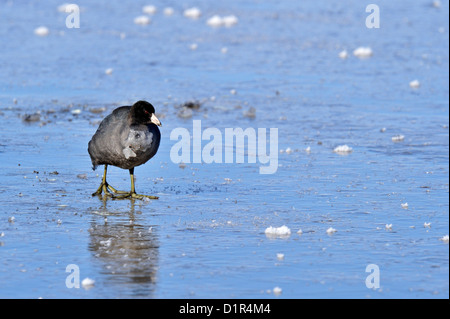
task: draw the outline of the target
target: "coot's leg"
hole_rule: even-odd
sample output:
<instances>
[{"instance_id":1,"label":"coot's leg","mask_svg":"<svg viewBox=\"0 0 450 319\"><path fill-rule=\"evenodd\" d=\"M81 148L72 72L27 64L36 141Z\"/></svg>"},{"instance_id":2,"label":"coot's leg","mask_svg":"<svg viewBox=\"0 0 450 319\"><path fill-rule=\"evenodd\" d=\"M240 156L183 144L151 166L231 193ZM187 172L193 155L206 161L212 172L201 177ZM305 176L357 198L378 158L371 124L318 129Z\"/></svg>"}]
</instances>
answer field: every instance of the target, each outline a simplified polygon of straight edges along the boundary
<instances>
[{"instance_id":1,"label":"coot's leg","mask_svg":"<svg viewBox=\"0 0 450 319\"><path fill-rule=\"evenodd\" d=\"M117 199L131 198L142 199L146 198L151 199L159 199L159 197L155 196L138 194L135 192L134 177L134 168L130 168L132 169L129 169L130 174L131 186L131 191L125 194L117 196L112 196Z\"/></svg>"},{"instance_id":2,"label":"coot's leg","mask_svg":"<svg viewBox=\"0 0 450 319\"><path fill-rule=\"evenodd\" d=\"M132 168L128 171L130 172L131 186L131 197L134 198L141 199L145 198L154 199L158 199L160 198L156 196L148 195L136 194L135 190L134 179L134 168Z\"/></svg>"},{"instance_id":3,"label":"coot's leg","mask_svg":"<svg viewBox=\"0 0 450 319\"><path fill-rule=\"evenodd\" d=\"M110 196L114 196L113 195L110 191L110 189L113 193L120 194L128 194L128 192L122 191L117 190L107 183L106 179L107 171L107 164L105 164L104 167L104 173L102 179L102 181L99 187L96 192L92 194L92 196L101 195L103 191L106 195Z\"/></svg>"},{"instance_id":4,"label":"coot's leg","mask_svg":"<svg viewBox=\"0 0 450 319\"><path fill-rule=\"evenodd\" d=\"M106 176L107 172L107 164L105 164L104 167L104 173L102 179L102 181L99 187L96 192L92 194L92 196L101 195L103 191L106 194L110 194L107 188Z\"/></svg>"}]
</instances>

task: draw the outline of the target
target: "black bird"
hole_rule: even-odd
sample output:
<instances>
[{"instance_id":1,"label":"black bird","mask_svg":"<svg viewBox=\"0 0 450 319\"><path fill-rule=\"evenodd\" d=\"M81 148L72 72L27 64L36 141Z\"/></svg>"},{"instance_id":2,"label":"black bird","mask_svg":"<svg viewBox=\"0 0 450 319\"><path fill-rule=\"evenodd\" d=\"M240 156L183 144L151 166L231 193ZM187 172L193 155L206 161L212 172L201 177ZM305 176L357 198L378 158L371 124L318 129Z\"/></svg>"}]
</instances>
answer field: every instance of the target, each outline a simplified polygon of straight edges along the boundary
<instances>
[{"instance_id":1,"label":"black bird","mask_svg":"<svg viewBox=\"0 0 450 319\"><path fill-rule=\"evenodd\" d=\"M103 119L88 145L88 151L90 155L94 170L100 165L104 165L104 174L100 186L92 196L104 193L115 198L134 198L141 199L145 198L158 199L158 197L154 196L136 194L134 183L134 167L144 164L155 155L159 147L161 134L158 128L162 124L155 115L155 109L149 102L143 101L139 101L131 106L122 106L116 109L109 115ZM111 165L129 170L131 182L131 192L126 192L117 190L107 183L106 179L107 169L107 165Z\"/></svg>"}]
</instances>

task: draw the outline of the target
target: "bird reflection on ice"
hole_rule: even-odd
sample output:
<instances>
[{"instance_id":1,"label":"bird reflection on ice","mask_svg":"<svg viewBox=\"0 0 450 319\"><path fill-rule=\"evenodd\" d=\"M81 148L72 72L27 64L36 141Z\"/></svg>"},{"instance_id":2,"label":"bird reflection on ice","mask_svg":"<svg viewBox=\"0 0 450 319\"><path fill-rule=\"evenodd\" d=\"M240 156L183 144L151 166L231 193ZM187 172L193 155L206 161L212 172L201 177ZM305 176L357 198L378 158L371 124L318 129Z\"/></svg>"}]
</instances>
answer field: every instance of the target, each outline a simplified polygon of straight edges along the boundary
<instances>
[{"instance_id":1,"label":"bird reflection on ice","mask_svg":"<svg viewBox=\"0 0 450 319\"><path fill-rule=\"evenodd\" d=\"M120 289L124 285L128 287L132 295L131 297L144 297L148 298L152 296L156 279L158 265L159 251L158 236L154 227L150 227L140 224L139 216L140 212L135 212L135 202L133 198L131 201L131 206L129 211L120 212L113 211L109 212L106 206L108 202L105 197L103 201L103 206L100 212L93 212L97 215L110 216L110 218L100 219L96 216L92 219L91 226L89 230L90 236L89 250L93 255L101 264L101 273L106 276L104 284L107 288Z\"/></svg>"}]
</instances>

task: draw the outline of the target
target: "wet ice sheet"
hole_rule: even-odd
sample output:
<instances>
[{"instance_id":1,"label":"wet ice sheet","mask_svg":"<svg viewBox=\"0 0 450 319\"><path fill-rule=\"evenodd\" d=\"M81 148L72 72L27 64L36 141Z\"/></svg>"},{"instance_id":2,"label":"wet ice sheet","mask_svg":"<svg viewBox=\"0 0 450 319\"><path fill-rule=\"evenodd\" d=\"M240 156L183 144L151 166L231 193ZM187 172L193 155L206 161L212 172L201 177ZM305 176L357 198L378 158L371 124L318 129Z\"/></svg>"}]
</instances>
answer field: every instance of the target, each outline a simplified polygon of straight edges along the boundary
<instances>
[{"instance_id":1,"label":"wet ice sheet","mask_svg":"<svg viewBox=\"0 0 450 319\"><path fill-rule=\"evenodd\" d=\"M183 16L184 11L195 6L173 6L173 15L163 15L163 3L153 2L158 10L147 25L135 25L134 19L143 14L144 3L129 5L81 2L81 29L69 30L64 27L65 15L57 10L61 2L51 1L41 4L2 3L1 43L0 112L1 203L0 220L0 297L128 298L245 297L267 298L332 297L395 297L448 298L448 183L448 7L434 8L428 0L409 7L385 2L379 4L383 10L380 30L369 30L364 27L366 12L357 0L320 6L313 2L265 3L255 7L236 2L220 4L196 2L202 14L195 20ZM100 184L101 169L93 173L86 146L100 120L117 106L145 98L151 100L163 117L161 146L156 158L135 170L137 191L160 196L160 200L151 202L105 201L89 196ZM277 174L260 176L258 164L173 164L170 159L170 130L176 127L192 128L192 119L202 119L202 127L278 127L280 151ZM65 283L69 263L80 267L80 280L91 278L96 284L90 289L67 289ZM380 290L367 289L365 283L367 264L377 264L381 269ZM109 182L118 189L129 189L128 172L110 167ZM213 16L236 16L239 22L231 28L212 28L205 23ZM292 230L288 238L269 238L264 234L267 227L283 225ZM188 118L178 117L180 104L196 99L203 102ZM362 60L350 54L343 61L338 53L369 46L373 54ZM339 145L348 145L353 151L345 156L332 151ZM44 37L34 35L34 30L43 24L50 32ZM414 78L421 82L418 88L409 87ZM34 121L23 120L28 113ZM393 136L404 136L395 142Z\"/></svg>"}]
</instances>

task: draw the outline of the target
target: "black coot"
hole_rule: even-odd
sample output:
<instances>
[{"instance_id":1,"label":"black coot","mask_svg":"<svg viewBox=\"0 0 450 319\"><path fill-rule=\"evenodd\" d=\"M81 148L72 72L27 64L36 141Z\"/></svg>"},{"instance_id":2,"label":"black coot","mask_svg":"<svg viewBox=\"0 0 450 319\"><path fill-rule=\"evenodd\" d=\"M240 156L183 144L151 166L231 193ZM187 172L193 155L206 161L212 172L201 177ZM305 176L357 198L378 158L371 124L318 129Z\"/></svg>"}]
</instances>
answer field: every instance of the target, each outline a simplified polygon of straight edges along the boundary
<instances>
[{"instance_id":1,"label":"black coot","mask_svg":"<svg viewBox=\"0 0 450 319\"><path fill-rule=\"evenodd\" d=\"M104 193L115 198L136 198L141 199L145 198L158 199L158 197L154 196L136 194L134 184L134 167L144 164L155 155L159 147L160 141L160 132L158 128L162 124L155 115L155 109L151 104L145 101L139 101L131 106L122 106L116 109L109 115L103 119L88 145L88 151L90 155L94 171L98 165L104 165L104 174L99 188L92 196ZM126 192L117 190L106 182L107 165L111 165L130 170L131 192Z\"/></svg>"}]
</instances>

